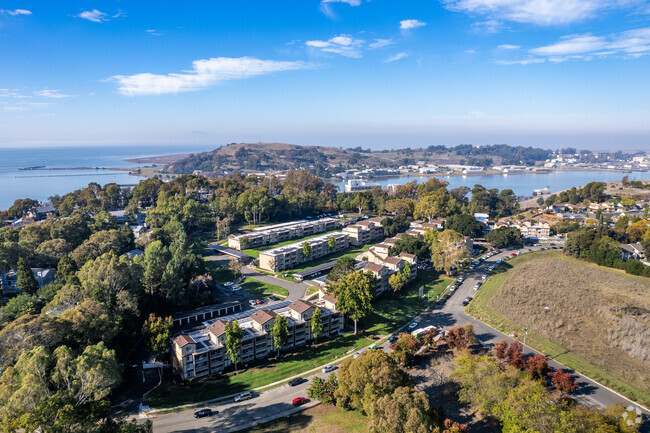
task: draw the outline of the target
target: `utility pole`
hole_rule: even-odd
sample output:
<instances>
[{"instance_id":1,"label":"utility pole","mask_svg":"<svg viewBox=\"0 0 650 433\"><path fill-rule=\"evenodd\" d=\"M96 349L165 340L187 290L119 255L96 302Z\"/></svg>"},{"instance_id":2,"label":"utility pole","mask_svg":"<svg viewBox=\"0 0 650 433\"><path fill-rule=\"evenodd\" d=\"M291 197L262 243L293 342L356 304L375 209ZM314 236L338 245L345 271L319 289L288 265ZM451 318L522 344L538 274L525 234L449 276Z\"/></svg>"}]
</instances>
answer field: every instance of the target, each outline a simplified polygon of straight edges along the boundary
<instances>
[{"instance_id":1,"label":"utility pole","mask_svg":"<svg viewBox=\"0 0 650 433\"><path fill-rule=\"evenodd\" d=\"M525 354L526 341L527 331L528 333L528 328L524 328L524 341L522 350L522 354Z\"/></svg>"}]
</instances>

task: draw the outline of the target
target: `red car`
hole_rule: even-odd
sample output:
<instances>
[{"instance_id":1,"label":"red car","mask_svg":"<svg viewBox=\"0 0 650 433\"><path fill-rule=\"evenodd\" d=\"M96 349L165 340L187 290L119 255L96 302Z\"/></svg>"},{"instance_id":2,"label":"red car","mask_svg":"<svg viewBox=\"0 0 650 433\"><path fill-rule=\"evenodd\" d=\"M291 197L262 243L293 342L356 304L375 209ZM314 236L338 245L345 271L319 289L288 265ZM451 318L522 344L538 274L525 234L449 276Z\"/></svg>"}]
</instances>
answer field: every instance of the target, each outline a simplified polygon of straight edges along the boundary
<instances>
[{"instance_id":1,"label":"red car","mask_svg":"<svg viewBox=\"0 0 650 433\"><path fill-rule=\"evenodd\" d=\"M254 303L258 305L262 304L262 301L258 299L257 299L253 302L256 302Z\"/></svg>"},{"instance_id":2,"label":"red car","mask_svg":"<svg viewBox=\"0 0 650 433\"><path fill-rule=\"evenodd\" d=\"M515 253L513 253L509 255L511 256L509 257L514 257L518 254Z\"/></svg>"},{"instance_id":3,"label":"red car","mask_svg":"<svg viewBox=\"0 0 650 433\"><path fill-rule=\"evenodd\" d=\"M299 397L294 399L293 398L292 405L295 406L299 406L305 404L307 401L307 399L303 397Z\"/></svg>"}]
</instances>

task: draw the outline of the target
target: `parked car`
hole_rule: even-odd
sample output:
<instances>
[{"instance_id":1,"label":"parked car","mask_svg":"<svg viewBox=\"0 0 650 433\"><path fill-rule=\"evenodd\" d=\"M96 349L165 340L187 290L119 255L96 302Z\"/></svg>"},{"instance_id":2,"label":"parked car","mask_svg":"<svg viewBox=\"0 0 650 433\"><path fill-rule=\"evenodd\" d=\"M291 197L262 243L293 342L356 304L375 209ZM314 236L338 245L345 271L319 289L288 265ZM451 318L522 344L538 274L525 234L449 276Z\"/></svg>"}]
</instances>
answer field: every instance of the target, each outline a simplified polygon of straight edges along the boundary
<instances>
[{"instance_id":1,"label":"parked car","mask_svg":"<svg viewBox=\"0 0 650 433\"><path fill-rule=\"evenodd\" d=\"M208 417L212 415L213 415L213 411L210 409L203 409L194 413L194 418L199 418Z\"/></svg>"},{"instance_id":2,"label":"parked car","mask_svg":"<svg viewBox=\"0 0 650 433\"><path fill-rule=\"evenodd\" d=\"M328 373L337 369L339 367L332 365L328 365L322 368L322 373Z\"/></svg>"},{"instance_id":3,"label":"parked car","mask_svg":"<svg viewBox=\"0 0 650 433\"><path fill-rule=\"evenodd\" d=\"M254 302L257 306L258 305L262 304L262 300L258 299L254 300Z\"/></svg>"},{"instance_id":4,"label":"parked car","mask_svg":"<svg viewBox=\"0 0 650 433\"><path fill-rule=\"evenodd\" d=\"M226 287L234 286L233 285L234 283L232 282L227 282L223 285Z\"/></svg>"},{"instance_id":5,"label":"parked car","mask_svg":"<svg viewBox=\"0 0 650 433\"><path fill-rule=\"evenodd\" d=\"M449 290L450 292L454 292L456 290L456 286L451 286Z\"/></svg>"},{"instance_id":6,"label":"parked car","mask_svg":"<svg viewBox=\"0 0 650 433\"><path fill-rule=\"evenodd\" d=\"M249 300L249 304L252 306L255 306L256 304L254 300Z\"/></svg>"},{"instance_id":7,"label":"parked car","mask_svg":"<svg viewBox=\"0 0 650 433\"><path fill-rule=\"evenodd\" d=\"M355 359L362 355L366 350L367 349L363 349L355 353L355 356L354 354L353 359Z\"/></svg>"},{"instance_id":8,"label":"parked car","mask_svg":"<svg viewBox=\"0 0 650 433\"><path fill-rule=\"evenodd\" d=\"M292 405L295 406L299 406L304 404L307 403L308 400L306 398L302 397L298 397L292 400Z\"/></svg>"},{"instance_id":9,"label":"parked car","mask_svg":"<svg viewBox=\"0 0 650 433\"><path fill-rule=\"evenodd\" d=\"M288 382L289 386L291 386L291 387L299 385L308 381L307 379L301 378L296 378Z\"/></svg>"},{"instance_id":10,"label":"parked car","mask_svg":"<svg viewBox=\"0 0 650 433\"><path fill-rule=\"evenodd\" d=\"M387 341L391 344L393 344L398 341L399 337L396 335L391 335L388 339Z\"/></svg>"},{"instance_id":11,"label":"parked car","mask_svg":"<svg viewBox=\"0 0 650 433\"><path fill-rule=\"evenodd\" d=\"M471 297L467 297L463 302L462 305L464 306L468 305L472 298Z\"/></svg>"},{"instance_id":12,"label":"parked car","mask_svg":"<svg viewBox=\"0 0 650 433\"><path fill-rule=\"evenodd\" d=\"M234 401L237 402L248 400L252 398L252 395L249 391L241 393L234 397Z\"/></svg>"},{"instance_id":13,"label":"parked car","mask_svg":"<svg viewBox=\"0 0 650 433\"><path fill-rule=\"evenodd\" d=\"M411 322L413 323L409 324L408 329L411 330L417 327L418 325L418 323L416 322Z\"/></svg>"}]
</instances>

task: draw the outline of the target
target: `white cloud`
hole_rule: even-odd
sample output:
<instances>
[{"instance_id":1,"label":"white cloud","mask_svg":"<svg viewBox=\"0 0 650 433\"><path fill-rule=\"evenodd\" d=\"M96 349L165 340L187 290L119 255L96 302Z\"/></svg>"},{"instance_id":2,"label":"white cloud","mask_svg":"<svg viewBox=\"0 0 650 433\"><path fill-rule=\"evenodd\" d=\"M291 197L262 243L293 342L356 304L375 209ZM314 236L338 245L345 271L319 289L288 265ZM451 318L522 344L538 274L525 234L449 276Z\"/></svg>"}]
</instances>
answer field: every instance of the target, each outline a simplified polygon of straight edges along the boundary
<instances>
[{"instance_id":1,"label":"white cloud","mask_svg":"<svg viewBox=\"0 0 650 433\"><path fill-rule=\"evenodd\" d=\"M264 60L248 57L234 58L221 57L193 61L193 69L179 73L161 74L143 73L131 75L121 75L113 76L108 80L118 83L118 89L120 93L131 96L140 95L153 95L186 92L208 87L224 81L241 79L283 71L306 69L312 66L308 63L297 61L284 61Z\"/></svg>"},{"instance_id":2,"label":"white cloud","mask_svg":"<svg viewBox=\"0 0 650 433\"><path fill-rule=\"evenodd\" d=\"M106 15L107 14L96 9L91 10L93 11L84 11L76 15L80 18L88 20L92 22L100 23L104 21L107 21Z\"/></svg>"},{"instance_id":3,"label":"white cloud","mask_svg":"<svg viewBox=\"0 0 650 433\"><path fill-rule=\"evenodd\" d=\"M408 57L408 54L404 52L400 52L384 60L385 63L391 63L405 58Z\"/></svg>"},{"instance_id":4,"label":"white cloud","mask_svg":"<svg viewBox=\"0 0 650 433\"><path fill-rule=\"evenodd\" d=\"M642 0L441 0L444 6L450 10L486 16L493 19L513 21L523 23L530 23L538 25L562 25L585 20L594 17L597 13L608 9L628 7L640 4Z\"/></svg>"},{"instance_id":5,"label":"white cloud","mask_svg":"<svg viewBox=\"0 0 650 433\"><path fill-rule=\"evenodd\" d=\"M472 24L472 28L479 32L491 34L497 33L502 30L504 26L502 22L495 20L487 20L485 21L477 22Z\"/></svg>"},{"instance_id":6,"label":"white cloud","mask_svg":"<svg viewBox=\"0 0 650 433\"><path fill-rule=\"evenodd\" d=\"M476 50L472 49L468 49L463 52L470 54L475 54L477 53Z\"/></svg>"},{"instance_id":7,"label":"white cloud","mask_svg":"<svg viewBox=\"0 0 650 433\"><path fill-rule=\"evenodd\" d=\"M347 4L353 7L360 6L362 2L361 0L321 0L320 6L320 10L331 19L336 19L337 17L332 9L331 4L334 3L342 3Z\"/></svg>"},{"instance_id":8,"label":"white cloud","mask_svg":"<svg viewBox=\"0 0 650 433\"><path fill-rule=\"evenodd\" d=\"M497 60L496 63L500 65L515 65L513 64L525 65L545 62L545 59L539 58L525 58L527 59L513 60Z\"/></svg>"},{"instance_id":9,"label":"white cloud","mask_svg":"<svg viewBox=\"0 0 650 433\"><path fill-rule=\"evenodd\" d=\"M386 47L394 44L394 41L391 39L375 39L375 41L369 44L368 47L372 49L376 49Z\"/></svg>"},{"instance_id":10,"label":"white cloud","mask_svg":"<svg viewBox=\"0 0 650 433\"><path fill-rule=\"evenodd\" d=\"M23 9L19 9L11 10L0 9L0 13L5 14L12 15L10 16L27 15L32 15L32 12L28 10Z\"/></svg>"},{"instance_id":11,"label":"white cloud","mask_svg":"<svg viewBox=\"0 0 650 433\"><path fill-rule=\"evenodd\" d=\"M404 20L400 21L400 29L405 30L413 29L419 27L426 26L426 23L418 20L416 19L406 19L408 20Z\"/></svg>"},{"instance_id":12,"label":"white cloud","mask_svg":"<svg viewBox=\"0 0 650 433\"><path fill-rule=\"evenodd\" d=\"M341 34L326 41L318 40L306 41L305 46L321 50L322 52L338 54L347 57L354 58L358 58L362 57L361 53L361 49L364 42L363 40L355 39L349 35Z\"/></svg>"},{"instance_id":13,"label":"white cloud","mask_svg":"<svg viewBox=\"0 0 650 433\"><path fill-rule=\"evenodd\" d=\"M563 37L556 43L530 49L529 51L533 56L522 60L506 61L499 61L498 64L520 64L539 63L547 61L556 63L571 60L590 60L596 57L603 58L616 55L625 58L635 58L650 54L650 27L646 27L603 36L595 36L590 34L582 35L568 35Z\"/></svg>"},{"instance_id":14,"label":"white cloud","mask_svg":"<svg viewBox=\"0 0 650 433\"><path fill-rule=\"evenodd\" d=\"M154 29L148 29L144 31L154 36L162 36L163 34Z\"/></svg>"},{"instance_id":15,"label":"white cloud","mask_svg":"<svg viewBox=\"0 0 650 433\"><path fill-rule=\"evenodd\" d=\"M521 48L521 46L517 45L505 44L503 44L498 46L498 48L502 49L511 50L516 50Z\"/></svg>"},{"instance_id":16,"label":"white cloud","mask_svg":"<svg viewBox=\"0 0 650 433\"><path fill-rule=\"evenodd\" d=\"M71 95L63 94L58 90L43 89L45 90L35 91L34 94L38 96L50 98L67 98L73 96Z\"/></svg>"}]
</instances>

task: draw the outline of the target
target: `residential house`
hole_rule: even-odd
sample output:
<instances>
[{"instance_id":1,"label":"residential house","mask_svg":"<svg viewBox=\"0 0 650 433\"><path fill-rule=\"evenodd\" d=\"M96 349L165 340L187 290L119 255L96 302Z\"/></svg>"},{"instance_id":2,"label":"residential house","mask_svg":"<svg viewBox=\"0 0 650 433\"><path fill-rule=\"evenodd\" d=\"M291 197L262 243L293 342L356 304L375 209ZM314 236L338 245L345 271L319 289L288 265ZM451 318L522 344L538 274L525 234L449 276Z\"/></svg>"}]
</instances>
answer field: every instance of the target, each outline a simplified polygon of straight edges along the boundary
<instances>
[{"instance_id":1,"label":"residential house","mask_svg":"<svg viewBox=\"0 0 650 433\"><path fill-rule=\"evenodd\" d=\"M620 256L622 260L627 260L631 259L638 260L645 260L645 253L642 243L634 243L632 244L620 244L619 246L621 249L621 254Z\"/></svg>"},{"instance_id":2,"label":"residential house","mask_svg":"<svg viewBox=\"0 0 650 433\"><path fill-rule=\"evenodd\" d=\"M17 275L17 271L13 270L0 273L0 281L2 284L2 293L6 295L21 293L17 286L18 277ZM40 288L54 281L56 276L56 269L50 268L31 268L33 274Z\"/></svg>"}]
</instances>

